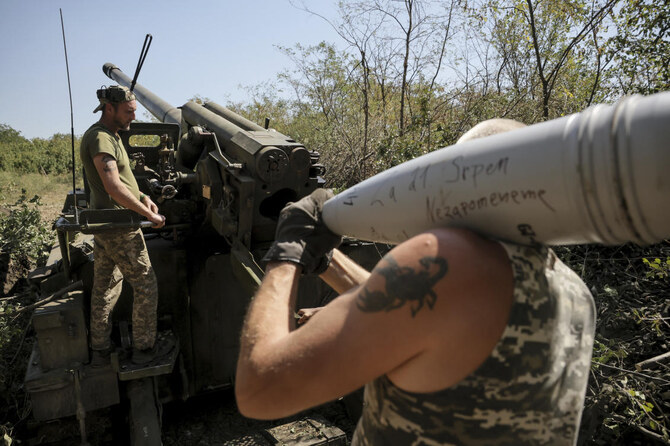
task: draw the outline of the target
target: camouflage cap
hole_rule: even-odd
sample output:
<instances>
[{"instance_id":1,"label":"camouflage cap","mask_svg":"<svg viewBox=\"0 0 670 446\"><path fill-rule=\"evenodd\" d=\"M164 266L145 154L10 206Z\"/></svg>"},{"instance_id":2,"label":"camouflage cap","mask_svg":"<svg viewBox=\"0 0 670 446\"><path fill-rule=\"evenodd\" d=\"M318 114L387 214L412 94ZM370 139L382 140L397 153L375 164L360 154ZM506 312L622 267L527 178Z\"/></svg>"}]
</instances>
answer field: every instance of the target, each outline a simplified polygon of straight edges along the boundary
<instances>
[{"instance_id":1,"label":"camouflage cap","mask_svg":"<svg viewBox=\"0 0 670 446\"><path fill-rule=\"evenodd\" d=\"M103 86L102 88L97 90L97 96L100 102L100 104L94 109L93 114L103 109L105 103L117 104L131 101L136 99L135 95L127 87L116 85L108 87Z\"/></svg>"}]
</instances>

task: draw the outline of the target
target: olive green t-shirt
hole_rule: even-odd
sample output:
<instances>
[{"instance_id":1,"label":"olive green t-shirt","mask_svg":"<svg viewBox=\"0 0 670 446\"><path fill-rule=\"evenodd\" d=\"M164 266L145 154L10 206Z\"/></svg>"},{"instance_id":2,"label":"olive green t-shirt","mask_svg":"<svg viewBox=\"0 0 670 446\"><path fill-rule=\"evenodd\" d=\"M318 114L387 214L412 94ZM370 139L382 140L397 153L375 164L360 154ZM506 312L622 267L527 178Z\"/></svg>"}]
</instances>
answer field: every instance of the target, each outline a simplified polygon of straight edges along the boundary
<instances>
[{"instance_id":1,"label":"olive green t-shirt","mask_svg":"<svg viewBox=\"0 0 670 446\"><path fill-rule=\"evenodd\" d=\"M128 155L119 137L110 132L105 126L98 121L86 131L82 138L80 146L80 156L90 187L90 208L95 209L103 209L122 208L122 206L115 202L106 191L93 162L95 156L102 153L108 154L116 160L120 179L133 195L139 199L140 193L138 185L132 171Z\"/></svg>"}]
</instances>

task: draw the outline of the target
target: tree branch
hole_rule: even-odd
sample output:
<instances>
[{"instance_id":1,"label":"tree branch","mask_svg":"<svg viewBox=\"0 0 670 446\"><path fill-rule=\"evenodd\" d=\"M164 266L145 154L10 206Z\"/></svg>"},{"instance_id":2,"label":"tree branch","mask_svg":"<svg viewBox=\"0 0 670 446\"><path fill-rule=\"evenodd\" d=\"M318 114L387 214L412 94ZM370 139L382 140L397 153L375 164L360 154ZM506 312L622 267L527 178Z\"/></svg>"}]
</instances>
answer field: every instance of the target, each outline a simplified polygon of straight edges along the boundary
<instances>
[{"instance_id":1,"label":"tree branch","mask_svg":"<svg viewBox=\"0 0 670 446\"><path fill-rule=\"evenodd\" d=\"M13 316L30 311L45 304L58 299L69 292L82 288L83 282L80 280L69 285L46 298L35 303L21 308L13 312L5 313L0 313L0 316L6 317Z\"/></svg>"}]
</instances>

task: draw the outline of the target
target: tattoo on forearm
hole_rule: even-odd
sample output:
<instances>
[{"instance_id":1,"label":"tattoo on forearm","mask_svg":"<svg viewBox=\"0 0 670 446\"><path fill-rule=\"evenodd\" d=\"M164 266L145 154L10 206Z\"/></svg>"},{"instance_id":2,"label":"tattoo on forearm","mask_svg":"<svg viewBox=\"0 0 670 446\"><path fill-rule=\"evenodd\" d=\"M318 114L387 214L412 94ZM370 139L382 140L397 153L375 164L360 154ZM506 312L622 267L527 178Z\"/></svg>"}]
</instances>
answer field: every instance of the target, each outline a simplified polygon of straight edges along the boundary
<instances>
[{"instance_id":1,"label":"tattoo on forearm","mask_svg":"<svg viewBox=\"0 0 670 446\"><path fill-rule=\"evenodd\" d=\"M108 155L104 155L102 159L103 165L104 163L103 171L106 172L110 172L116 170L116 161L112 156Z\"/></svg>"},{"instance_id":2,"label":"tattoo on forearm","mask_svg":"<svg viewBox=\"0 0 670 446\"><path fill-rule=\"evenodd\" d=\"M403 266L401 268L390 254L383 259L388 265L376 268L375 273L381 274L385 279L385 291L371 291L364 287L358 297L357 306L361 311L368 312L390 311L401 307L409 301L412 317L426 304L430 310L434 306L437 296L433 290L434 285L447 273L448 268L446 259L439 257L424 257L418 261L423 269Z\"/></svg>"}]
</instances>

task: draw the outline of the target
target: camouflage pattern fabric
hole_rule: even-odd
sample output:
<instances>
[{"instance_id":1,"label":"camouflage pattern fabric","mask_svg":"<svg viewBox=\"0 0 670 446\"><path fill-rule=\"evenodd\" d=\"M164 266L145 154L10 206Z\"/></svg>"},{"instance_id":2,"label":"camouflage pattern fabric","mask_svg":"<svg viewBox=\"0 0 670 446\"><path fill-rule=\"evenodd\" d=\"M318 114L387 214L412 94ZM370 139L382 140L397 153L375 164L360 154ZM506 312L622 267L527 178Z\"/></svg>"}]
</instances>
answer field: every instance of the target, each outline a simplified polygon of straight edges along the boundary
<instances>
[{"instance_id":1,"label":"camouflage pattern fabric","mask_svg":"<svg viewBox=\"0 0 670 446\"><path fill-rule=\"evenodd\" d=\"M91 347L95 350L105 349L110 346L111 323L110 316L121 292L123 279L127 279L134 291L132 322L134 347L141 350L153 347L156 335L156 313L158 297L157 280L149 258L141 229L132 231L116 230L95 235L94 262L94 281L91 299Z\"/></svg>"},{"instance_id":2,"label":"camouflage pattern fabric","mask_svg":"<svg viewBox=\"0 0 670 446\"><path fill-rule=\"evenodd\" d=\"M112 85L111 87L98 89L97 94L100 104L94 109L93 114L103 109L103 108L106 103L117 104L132 101L136 99L135 94L128 88L124 86Z\"/></svg>"},{"instance_id":3,"label":"camouflage pattern fabric","mask_svg":"<svg viewBox=\"0 0 670 446\"><path fill-rule=\"evenodd\" d=\"M590 367L595 326L595 307L591 293L578 276L561 262L550 249L539 247L534 248L503 244L512 263L515 279L514 301L507 326L496 347L480 367L458 384L442 391L421 394L404 391L383 376L366 385L363 414L354 434L353 445L574 445L576 441Z\"/></svg>"}]
</instances>

